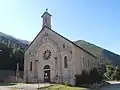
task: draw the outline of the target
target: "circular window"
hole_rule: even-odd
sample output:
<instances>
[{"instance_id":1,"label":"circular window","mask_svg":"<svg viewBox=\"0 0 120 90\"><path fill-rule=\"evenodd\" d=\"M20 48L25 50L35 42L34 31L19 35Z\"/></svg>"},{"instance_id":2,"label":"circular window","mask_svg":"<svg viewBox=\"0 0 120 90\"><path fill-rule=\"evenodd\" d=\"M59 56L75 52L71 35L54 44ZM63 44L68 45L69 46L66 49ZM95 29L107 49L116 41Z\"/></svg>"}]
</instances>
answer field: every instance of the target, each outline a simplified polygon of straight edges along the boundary
<instances>
[{"instance_id":1,"label":"circular window","mask_svg":"<svg viewBox=\"0 0 120 90\"><path fill-rule=\"evenodd\" d=\"M46 60L49 60L51 56L51 51L50 50L46 50L43 54L43 58Z\"/></svg>"}]
</instances>

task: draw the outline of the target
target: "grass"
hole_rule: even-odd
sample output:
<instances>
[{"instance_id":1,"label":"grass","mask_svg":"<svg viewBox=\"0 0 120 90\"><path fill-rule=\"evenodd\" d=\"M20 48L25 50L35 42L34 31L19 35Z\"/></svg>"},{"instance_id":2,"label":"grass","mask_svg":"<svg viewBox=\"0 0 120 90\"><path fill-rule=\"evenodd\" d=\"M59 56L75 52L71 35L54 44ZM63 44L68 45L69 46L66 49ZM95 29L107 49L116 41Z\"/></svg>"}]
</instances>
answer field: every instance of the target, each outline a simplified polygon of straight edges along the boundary
<instances>
[{"instance_id":1,"label":"grass","mask_svg":"<svg viewBox=\"0 0 120 90\"><path fill-rule=\"evenodd\" d=\"M47 87L45 87L38 90L88 90L90 89L80 87L76 87L63 85L57 84L59 85L55 85Z\"/></svg>"},{"instance_id":2,"label":"grass","mask_svg":"<svg viewBox=\"0 0 120 90\"><path fill-rule=\"evenodd\" d=\"M19 84L25 84L23 83L0 83L0 86L11 86Z\"/></svg>"},{"instance_id":3,"label":"grass","mask_svg":"<svg viewBox=\"0 0 120 90\"><path fill-rule=\"evenodd\" d=\"M9 86L16 85L16 83L0 83L0 86Z\"/></svg>"},{"instance_id":4,"label":"grass","mask_svg":"<svg viewBox=\"0 0 120 90\"><path fill-rule=\"evenodd\" d=\"M13 90L21 90L16 88L14 88L16 87L12 87L8 89Z\"/></svg>"}]
</instances>

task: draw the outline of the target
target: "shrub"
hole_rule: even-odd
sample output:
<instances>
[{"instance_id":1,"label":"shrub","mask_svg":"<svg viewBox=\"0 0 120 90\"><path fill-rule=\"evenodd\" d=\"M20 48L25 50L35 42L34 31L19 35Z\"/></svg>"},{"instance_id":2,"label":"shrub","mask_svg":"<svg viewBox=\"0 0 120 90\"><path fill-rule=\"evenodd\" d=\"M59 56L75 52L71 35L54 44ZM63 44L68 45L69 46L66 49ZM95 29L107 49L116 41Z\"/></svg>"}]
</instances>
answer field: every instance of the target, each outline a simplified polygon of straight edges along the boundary
<instances>
[{"instance_id":1,"label":"shrub","mask_svg":"<svg viewBox=\"0 0 120 90\"><path fill-rule=\"evenodd\" d=\"M120 79L120 66L117 66L115 67L111 65L107 65L106 67L106 71L107 70L105 74L104 74L107 80L115 80L119 81Z\"/></svg>"},{"instance_id":2,"label":"shrub","mask_svg":"<svg viewBox=\"0 0 120 90\"><path fill-rule=\"evenodd\" d=\"M76 79L76 85L84 84L88 84L89 82L89 76L88 71L87 73L84 69L82 72L82 74L78 75L80 74L75 75Z\"/></svg>"},{"instance_id":3,"label":"shrub","mask_svg":"<svg viewBox=\"0 0 120 90\"><path fill-rule=\"evenodd\" d=\"M80 74L75 75L76 79L76 85L87 84L100 83L102 81L103 77L103 75L99 72L100 71L95 68L94 67L91 71L90 69L90 72L88 72L84 70L83 69L82 74L78 75Z\"/></svg>"}]
</instances>

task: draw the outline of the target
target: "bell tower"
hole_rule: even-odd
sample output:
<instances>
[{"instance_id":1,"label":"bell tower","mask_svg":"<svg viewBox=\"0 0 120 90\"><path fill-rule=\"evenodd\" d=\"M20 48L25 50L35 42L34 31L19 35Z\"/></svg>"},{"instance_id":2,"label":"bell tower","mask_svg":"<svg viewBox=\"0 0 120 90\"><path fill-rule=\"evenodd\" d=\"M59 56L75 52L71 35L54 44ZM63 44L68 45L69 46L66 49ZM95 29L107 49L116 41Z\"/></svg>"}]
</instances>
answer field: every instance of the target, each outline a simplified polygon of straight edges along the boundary
<instances>
[{"instance_id":1,"label":"bell tower","mask_svg":"<svg viewBox=\"0 0 120 90\"><path fill-rule=\"evenodd\" d=\"M52 15L48 13L48 9L46 9L46 10L41 17L43 18L43 23L42 27L46 26L50 28L51 28L51 17Z\"/></svg>"}]
</instances>

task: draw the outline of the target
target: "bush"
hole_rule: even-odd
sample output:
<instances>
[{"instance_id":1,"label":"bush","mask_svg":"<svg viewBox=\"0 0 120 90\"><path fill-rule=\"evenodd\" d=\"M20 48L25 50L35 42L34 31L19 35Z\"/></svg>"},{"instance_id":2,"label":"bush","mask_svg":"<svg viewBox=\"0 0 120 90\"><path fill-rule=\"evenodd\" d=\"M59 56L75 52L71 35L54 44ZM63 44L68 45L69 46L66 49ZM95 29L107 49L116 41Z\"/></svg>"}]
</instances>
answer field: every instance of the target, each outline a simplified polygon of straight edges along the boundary
<instances>
[{"instance_id":1,"label":"bush","mask_svg":"<svg viewBox=\"0 0 120 90\"><path fill-rule=\"evenodd\" d=\"M75 74L76 80L76 85L87 84L91 83L89 81L90 78L89 75L87 71L83 70L81 75L77 74L76 76Z\"/></svg>"},{"instance_id":2,"label":"bush","mask_svg":"<svg viewBox=\"0 0 120 90\"><path fill-rule=\"evenodd\" d=\"M76 79L76 85L87 84L100 83L102 81L103 77L103 75L99 72L100 71L95 68L94 68L89 72L88 72L84 70L83 69L82 74L78 75L80 74L75 75Z\"/></svg>"},{"instance_id":3,"label":"bush","mask_svg":"<svg viewBox=\"0 0 120 90\"><path fill-rule=\"evenodd\" d=\"M90 76L91 80L90 78L90 83L100 83L103 79L103 74L100 72L98 72L100 71L95 68L93 68L90 72Z\"/></svg>"}]
</instances>

